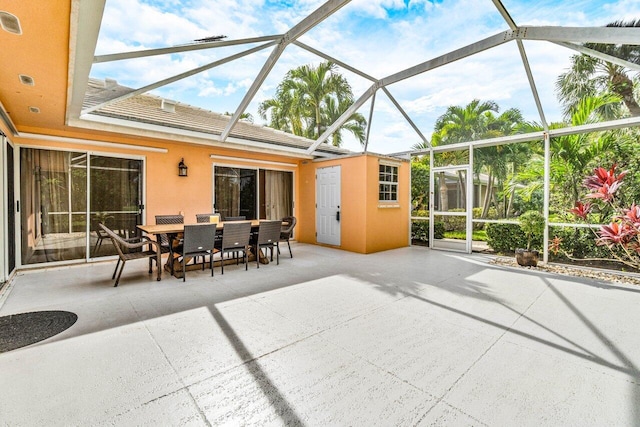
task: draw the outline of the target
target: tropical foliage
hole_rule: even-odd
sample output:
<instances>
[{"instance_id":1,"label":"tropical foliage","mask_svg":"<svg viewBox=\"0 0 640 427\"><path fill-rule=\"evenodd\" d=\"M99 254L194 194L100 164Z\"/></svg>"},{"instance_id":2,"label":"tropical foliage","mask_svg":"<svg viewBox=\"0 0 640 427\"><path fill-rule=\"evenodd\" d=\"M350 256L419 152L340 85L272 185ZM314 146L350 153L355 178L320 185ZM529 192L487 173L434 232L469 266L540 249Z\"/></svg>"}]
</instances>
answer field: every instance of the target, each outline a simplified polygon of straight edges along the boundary
<instances>
[{"instance_id":1,"label":"tropical foliage","mask_svg":"<svg viewBox=\"0 0 640 427\"><path fill-rule=\"evenodd\" d=\"M628 206L622 204L618 196L627 172L617 172L615 163L608 169L600 167L595 168L592 175L588 176L583 183L584 187L588 190L584 201L579 199L571 211L576 217L585 222L589 222L591 213L595 211L610 213L607 222L594 232L597 245L607 248L612 259L635 269L640 269L640 207L634 203ZM573 254L563 247L561 238L556 237L552 240L551 249L555 252L561 251L571 258Z\"/></svg>"},{"instance_id":2,"label":"tropical foliage","mask_svg":"<svg viewBox=\"0 0 640 427\"><path fill-rule=\"evenodd\" d=\"M337 72L337 66L331 62L322 62L316 67L309 65L305 65L289 71L277 88L273 98L266 100L259 104L258 112L262 119L267 120L270 127L316 140L350 107L354 100L352 90L345 77ZM354 113L348 119L338 130L331 135L331 142L336 146L340 146L343 141L342 131L349 131L362 145L365 141L366 121L360 113Z\"/></svg>"}]
</instances>

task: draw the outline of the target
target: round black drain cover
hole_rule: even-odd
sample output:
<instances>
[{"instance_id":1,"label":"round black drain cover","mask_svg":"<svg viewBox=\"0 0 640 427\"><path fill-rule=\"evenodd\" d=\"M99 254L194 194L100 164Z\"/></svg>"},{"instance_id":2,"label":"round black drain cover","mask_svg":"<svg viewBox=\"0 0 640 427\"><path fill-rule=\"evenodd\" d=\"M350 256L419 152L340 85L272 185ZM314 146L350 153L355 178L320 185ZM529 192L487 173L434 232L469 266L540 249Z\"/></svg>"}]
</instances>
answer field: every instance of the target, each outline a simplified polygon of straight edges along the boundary
<instances>
[{"instance_id":1,"label":"round black drain cover","mask_svg":"<svg viewBox=\"0 0 640 427\"><path fill-rule=\"evenodd\" d=\"M49 338L69 328L79 319L75 313L64 311L38 311L4 316L0 317L0 353L9 351L29 345Z\"/></svg>"}]
</instances>

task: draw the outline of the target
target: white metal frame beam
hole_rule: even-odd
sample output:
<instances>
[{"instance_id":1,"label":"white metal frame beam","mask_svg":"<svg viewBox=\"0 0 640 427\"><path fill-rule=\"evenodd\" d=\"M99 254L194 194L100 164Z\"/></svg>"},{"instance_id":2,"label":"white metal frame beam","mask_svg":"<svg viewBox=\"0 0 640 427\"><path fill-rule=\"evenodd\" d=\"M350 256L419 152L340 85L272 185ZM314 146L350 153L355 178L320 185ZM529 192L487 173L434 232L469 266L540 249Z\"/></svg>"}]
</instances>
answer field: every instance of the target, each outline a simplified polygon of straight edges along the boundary
<instances>
[{"instance_id":1,"label":"white metal frame beam","mask_svg":"<svg viewBox=\"0 0 640 427\"><path fill-rule=\"evenodd\" d=\"M360 70L349 65L327 54L309 46L297 40L294 44L308 51L336 64L341 67L373 82L377 82L377 79L365 73ZM422 133L398 102L392 95L386 87L381 88L390 100L416 132L421 139L428 144L429 143Z\"/></svg>"},{"instance_id":2,"label":"white metal frame beam","mask_svg":"<svg viewBox=\"0 0 640 427\"><path fill-rule=\"evenodd\" d=\"M579 44L567 42L552 42L558 45L565 47L590 56L595 57L608 62L636 71L640 71L640 64L636 64L592 49Z\"/></svg>"},{"instance_id":3,"label":"white metal frame beam","mask_svg":"<svg viewBox=\"0 0 640 427\"><path fill-rule=\"evenodd\" d=\"M148 85L132 91L126 94L87 108L82 111L82 114L86 114L104 107L107 105L130 98L135 96L152 90L172 83L199 73L235 60L274 45L275 41L264 44L222 59L193 69Z\"/></svg>"},{"instance_id":4,"label":"white metal frame beam","mask_svg":"<svg viewBox=\"0 0 640 427\"><path fill-rule=\"evenodd\" d=\"M323 21L349 2L351 0L329 0L289 30L280 40L278 45L273 51L254 80L251 86L247 92L221 135L221 141L225 141L233 128L259 89L286 47L300 37Z\"/></svg>"},{"instance_id":5,"label":"white metal frame beam","mask_svg":"<svg viewBox=\"0 0 640 427\"><path fill-rule=\"evenodd\" d=\"M391 75L377 81L357 99L353 105L349 108L311 145L307 151L310 154L334 132L372 96L378 89L401 81L417 75L475 54L502 44L512 40L512 31L508 30L459 49L453 51Z\"/></svg>"},{"instance_id":6,"label":"white metal frame beam","mask_svg":"<svg viewBox=\"0 0 640 427\"><path fill-rule=\"evenodd\" d=\"M599 43L612 44L625 44L636 45L640 44L640 32L638 28L628 27L563 27L551 26L529 27L519 27L515 32L514 36L519 39L528 40L537 40L555 42Z\"/></svg>"},{"instance_id":7,"label":"white metal frame beam","mask_svg":"<svg viewBox=\"0 0 640 427\"><path fill-rule=\"evenodd\" d=\"M217 41L187 44L169 47L143 50L101 55L94 56L93 63L95 64L130 59L161 55L178 53L190 51L217 48L222 47L265 42L281 39L283 35L274 35L226 41Z\"/></svg>"}]
</instances>

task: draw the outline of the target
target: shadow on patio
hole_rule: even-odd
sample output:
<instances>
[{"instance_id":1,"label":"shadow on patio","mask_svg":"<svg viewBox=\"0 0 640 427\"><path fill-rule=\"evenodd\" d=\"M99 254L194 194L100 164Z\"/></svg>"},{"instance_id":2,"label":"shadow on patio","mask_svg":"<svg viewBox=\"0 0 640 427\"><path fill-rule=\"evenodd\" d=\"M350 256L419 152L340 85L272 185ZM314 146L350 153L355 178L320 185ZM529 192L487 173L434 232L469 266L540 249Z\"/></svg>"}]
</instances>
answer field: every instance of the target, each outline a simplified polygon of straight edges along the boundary
<instances>
[{"instance_id":1,"label":"shadow on patio","mask_svg":"<svg viewBox=\"0 0 640 427\"><path fill-rule=\"evenodd\" d=\"M27 311L60 309L78 313L78 324L56 337L22 349L0 354L0 387L4 396L0 410L11 424L62 424L105 423L126 424L144 422L211 424L358 425L474 424L563 425L638 425L640 401L638 339L633 325L638 325L640 296L628 287L488 265L486 256L462 256L413 247L364 256L300 243L294 247L294 258L281 257L281 264L258 269L232 268L212 279L207 271L189 274L186 284L165 274L161 282L154 282L142 264L129 266L119 288L110 287L111 263L27 273L18 277L0 315ZM29 402L44 402L35 408Z\"/></svg>"}]
</instances>

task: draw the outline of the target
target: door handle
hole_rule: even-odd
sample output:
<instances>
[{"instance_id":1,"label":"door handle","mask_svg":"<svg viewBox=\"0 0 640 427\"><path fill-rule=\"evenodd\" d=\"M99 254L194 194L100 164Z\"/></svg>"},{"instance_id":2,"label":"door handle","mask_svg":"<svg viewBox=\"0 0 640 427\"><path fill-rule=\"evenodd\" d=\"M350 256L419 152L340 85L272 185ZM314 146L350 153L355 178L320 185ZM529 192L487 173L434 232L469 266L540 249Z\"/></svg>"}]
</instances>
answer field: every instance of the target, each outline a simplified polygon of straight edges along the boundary
<instances>
[{"instance_id":1,"label":"door handle","mask_svg":"<svg viewBox=\"0 0 640 427\"><path fill-rule=\"evenodd\" d=\"M337 211L336 216L336 220L339 221L340 221L340 211Z\"/></svg>"}]
</instances>

